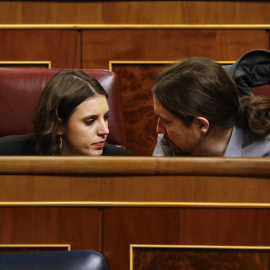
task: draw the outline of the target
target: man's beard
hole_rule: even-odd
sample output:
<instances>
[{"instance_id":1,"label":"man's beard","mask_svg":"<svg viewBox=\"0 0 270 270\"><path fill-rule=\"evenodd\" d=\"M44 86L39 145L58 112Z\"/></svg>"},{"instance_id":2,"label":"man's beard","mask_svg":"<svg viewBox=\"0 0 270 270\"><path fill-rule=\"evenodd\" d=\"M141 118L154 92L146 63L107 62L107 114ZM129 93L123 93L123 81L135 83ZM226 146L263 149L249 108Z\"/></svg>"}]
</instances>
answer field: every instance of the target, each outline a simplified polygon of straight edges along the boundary
<instances>
[{"instance_id":1,"label":"man's beard","mask_svg":"<svg viewBox=\"0 0 270 270\"><path fill-rule=\"evenodd\" d=\"M166 141L168 144L169 145L171 146L176 157L177 156L190 156L190 154L189 153L184 151L180 148L175 145L176 144L172 142L167 135L168 134L164 134L164 137Z\"/></svg>"}]
</instances>

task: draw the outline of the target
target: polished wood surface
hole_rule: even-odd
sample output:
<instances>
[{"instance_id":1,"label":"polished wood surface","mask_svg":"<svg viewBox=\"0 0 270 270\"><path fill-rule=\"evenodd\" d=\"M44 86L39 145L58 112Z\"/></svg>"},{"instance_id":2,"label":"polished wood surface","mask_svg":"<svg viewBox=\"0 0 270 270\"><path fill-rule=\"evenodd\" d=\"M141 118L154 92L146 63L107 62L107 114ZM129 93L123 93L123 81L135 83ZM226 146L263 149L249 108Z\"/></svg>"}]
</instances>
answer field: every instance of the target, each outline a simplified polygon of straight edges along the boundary
<instances>
[{"instance_id":1,"label":"polished wood surface","mask_svg":"<svg viewBox=\"0 0 270 270\"><path fill-rule=\"evenodd\" d=\"M254 159L250 158L182 158L150 157L146 158L138 157L123 158L119 157L87 157L67 158L55 157L51 158L45 157L0 157L0 201L6 205L18 205L22 202L27 202L28 205L65 205L74 206L78 205L97 206L121 206L125 205L134 206L201 206L223 206L224 202L228 208L233 204L243 205L259 203L258 207L263 207L263 204L270 203L269 195L270 185L270 160L261 158Z\"/></svg>"},{"instance_id":2,"label":"polished wood surface","mask_svg":"<svg viewBox=\"0 0 270 270\"><path fill-rule=\"evenodd\" d=\"M270 209L240 209L236 207L232 209L224 208L182 208L106 208L104 212L104 250L110 263L111 269L128 269L129 263L128 259L130 245L187 245L220 246L243 246L245 250L248 250L247 246L253 246L257 247L270 246L269 225L270 227ZM160 261L155 259L153 253L148 254L148 259L152 258L152 263L150 269L157 269L162 265L166 265L169 270L178 260L168 261L164 257L160 257ZM198 260L208 261L206 257L197 256ZM121 257L113 258L113 255L121 253ZM219 261L213 258L213 264ZM144 269L149 269L144 263ZM200 270L201 268L194 267L193 269ZM143 254L147 256L147 249ZM141 269L136 267L136 260L134 269ZM143 266L143 260L139 261ZM114 250L113 254L108 251ZM233 254L237 253L236 250Z\"/></svg>"},{"instance_id":3,"label":"polished wood surface","mask_svg":"<svg viewBox=\"0 0 270 270\"><path fill-rule=\"evenodd\" d=\"M61 157L13 156L0 156L0 175L32 175L36 176L41 175L66 175L70 177L74 174L77 176L82 175L87 176L109 176L118 175L122 176L129 175L133 176L138 175L144 176L145 175L159 176L167 175L192 176L196 175L201 176L221 176L231 177L235 176L244 177L270 177L270 159L266 158L233 158L211 157L120 157L96 157L92 156L84 157Z\"/></svg>"},{"instance_id":4,"label":"polished wood surface","mask_svg":"<svg viewBox=\"0 0 270 270\"><path fill-rule=\"evenodd\" d=\"M107 68L109 61L117 61L121 60L130 61L173 61L182 58L196 56L208 57L217 61L234 61L247 51L258 48L265 49L269 49L269 33L264 30L215 30L199 29L188 30L184 29L180 30L170 29L152 29L148 30L140 29L116 30L118 29L104 30L100 30L84 30L82 34L83 58L83 68Z\"/></svg>"},{"instance_id":5,"label":"polished wood surface","mask_svg":"<svg viewBox=\"0 0 270 270\"><path fill-rule=\"evenodd\" d=\"M64 24L69 23L92 24L113 24L115 23L126 24L207 24L211 23L216 24L263 24L270 23L269 15L270 5L269 1L172 1L135 1L0 1L0 24L24 24L43 23Z\"/></svg>"},{"instance_id":6,"label":"polished wood surface","mask_svg":"<svg viewBox=\"0 0 270 270\"><path fill-rule=\"evenodd\" d=\"M71 246L73 250L84 249L89 249L100 250L99 233L101 227L98 208L68 207L70 208L62 207L24 207L0 207L0 244L12 245L15 250L20 249L15 245L38 245L36 246L48 245L47 250L55 251L54 245L65 244ZM24 251L27 248L21 247Z\"/></svg>"},{"instance_id":7,"label":"polished wood surface","mask_svg":"<svg viewBox=\"0 0 270 270\"><path fill-rule=\"evenodd\" d=\"M48 250L54 250L53 245L70 245L70 250L94 249L104 253L112 270L124 270L129 268L129 254L131 245L183 245L242 246L244 250L251 246L270 246L269 228L270 224L270 159L264 158L183 158L161 157L5 157L0 157L0 245L5 245L5 252L18 251L18 244L24 252L26 247L49 245ZM152 269L158 269L158 264L153 260ZM134 262L134 268L138 264L138 260Z\"/></svg>"},{"instance_id":8,"label":"polished wood surface","mask_svg":"<svg viewBox=\"0 0 270 270\"><path fill-rule=\"evenodd\" d=\"M63 30L18 30L0 30L1 41L0 44L0 61L50 61L53 68L71 68L75 69L81 67L81 40L79 31L69 30L61 31ZM26 66L22 62L22 67Z\"/></svg>"}]
</instances>

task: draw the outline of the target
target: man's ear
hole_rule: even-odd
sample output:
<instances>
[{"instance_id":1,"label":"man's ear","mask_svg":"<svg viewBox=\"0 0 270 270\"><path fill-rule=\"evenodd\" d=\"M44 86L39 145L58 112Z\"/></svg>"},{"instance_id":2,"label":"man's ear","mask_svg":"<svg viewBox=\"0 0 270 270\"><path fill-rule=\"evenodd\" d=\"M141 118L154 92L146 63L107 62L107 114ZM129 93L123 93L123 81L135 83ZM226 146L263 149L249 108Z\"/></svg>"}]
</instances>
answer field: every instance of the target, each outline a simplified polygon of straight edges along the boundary
<instances>
[{"instance_id":1,"label":"man's ear","mask_svg":"<svg viewBox=\"0 0 270 270\"><path fill-rule=\"evenodd\" d=\"M202 117L197 117L193 120L193 124L197 131L198 131L203 135L207 134L209 130L210 124L208 120L206 118Z\"/></svg>"},{"instance_id":2,"label":"man's ear","mask_svg":"<svg viewBox=\"0 0 270 270\"><path fill-rule=\"evenodd\" d=\"M59 126L57 132L58 135L63 135L64 132L62 123L62 119L60 118L58 118L59 124Z\"/></svg>"}]
</instances>

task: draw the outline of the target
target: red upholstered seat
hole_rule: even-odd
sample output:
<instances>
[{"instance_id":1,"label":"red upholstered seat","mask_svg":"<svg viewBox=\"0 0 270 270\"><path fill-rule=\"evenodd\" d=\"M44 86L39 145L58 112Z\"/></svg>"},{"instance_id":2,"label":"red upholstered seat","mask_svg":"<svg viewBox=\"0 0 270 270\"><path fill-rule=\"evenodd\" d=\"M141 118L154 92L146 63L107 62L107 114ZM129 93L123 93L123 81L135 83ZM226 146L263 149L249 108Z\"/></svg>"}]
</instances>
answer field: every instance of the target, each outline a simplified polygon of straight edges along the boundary
<instances>
[{"instance_id":1,"label":"red upholstered seat","mask_svg":"<svg viewBox=\"0 0 270 270\"><path fill-rule=\"evenodd\" d=\"M253 87L252 90L253 94L259 96L266 96L270 97L270 85L268 84L264 84L266 85L256 86L258 87Z\"/></svg>"},{"instance_id":2,"label":"red upholstered seat","mask_svg":"<svg viewBox=\"0 0 270 270\"><path fill-rule=\"evenodd\" d=\"M33 114L41 94L47 83L60 69L30 69L0 68L0 137L10 135L15 135L31 133L32 129L31 123ZM124 147L126 142L125 132L123 122L123 117L121 109L120 91L118 79L113 72L106 70L82 70L87 74L97 79L107 92L110 95L108 100L110 109L110 114L109 125L110 133L108 137L108 142L112 144Z\"/></svg>"}]
</instances>

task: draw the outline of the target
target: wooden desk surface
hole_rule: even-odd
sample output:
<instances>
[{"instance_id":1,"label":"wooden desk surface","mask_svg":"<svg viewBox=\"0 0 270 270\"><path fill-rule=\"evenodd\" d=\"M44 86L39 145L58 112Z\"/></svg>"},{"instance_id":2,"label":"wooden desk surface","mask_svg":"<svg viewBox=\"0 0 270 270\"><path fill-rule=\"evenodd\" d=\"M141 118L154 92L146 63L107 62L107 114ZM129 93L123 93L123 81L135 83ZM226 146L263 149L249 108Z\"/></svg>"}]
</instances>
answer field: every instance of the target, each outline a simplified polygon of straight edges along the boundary
<instances>
[{"instance_id":1,"label":"wooden desk surface","mask_svg":"<svg viewBox=\"0 0 270 270\"><path fill-rule=\"evenodd\" d=\"M104 253L108 260L111 270L144 269L158 269L161 255L163 263L170 260L176 269L180 262L176 259L183 253L177 248L191 245L213 247L206 252L210 262L215 262L210 257L221 247L226 246L234 257L238 256L239 250L235 250L235 246L250 250L250 246L256 247L249 260L261 253L256 248L269 247L264 258L270 259L270 158L178 158L156 157L74 157L70 158L56 157L0 157L0 253L4 246L5 252L34 248L39 251L45 245L49 251L64 246L69 246L71 250L86 249L93 249ZM179 255L171 260L176 248ZM199 254L195 256L202 260L206 259Z\"/></svg>"},{"instance_id":2,"label":"wooden desk surface","mask_svg":"<svg viewBox=\"0 0 270 270\"><path fill-rule=\"evenodd\" d=\"M73 174L80 175L196 175L219 176L235 176L248 177L252 176L265 177L270 177L270 158L234 158L180 157L35 157L9 156L3 157L0 157L0 174L14 174L41 175L39 174L50 175L54 174L63 175Z\"/></svg>"}]
</instances>

